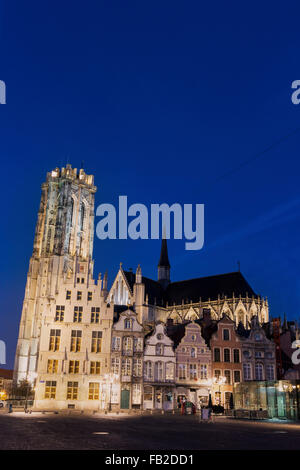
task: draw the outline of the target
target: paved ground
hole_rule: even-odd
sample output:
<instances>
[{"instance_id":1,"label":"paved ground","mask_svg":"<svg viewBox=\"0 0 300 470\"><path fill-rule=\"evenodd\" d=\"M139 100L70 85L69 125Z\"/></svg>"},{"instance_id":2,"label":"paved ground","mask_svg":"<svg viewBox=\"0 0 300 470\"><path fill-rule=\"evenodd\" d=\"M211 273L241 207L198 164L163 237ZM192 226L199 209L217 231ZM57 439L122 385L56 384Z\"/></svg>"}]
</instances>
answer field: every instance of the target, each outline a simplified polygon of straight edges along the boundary
<instances>
[{"instance_id":1,"label":"paved ground","mask_svg":"<svg viewBox=\"0 0 300 470\"><path fill-rule=\"evenodd\" d=\"M22 412L10 414L0 413L0 449L92 449L115 450L164 450L181 449L188 450L205 449L209 450L242 449L300 449L300 424L290 423L257 422L219 418L213 423L199 423L198 417L192 416L169 415L147 416L105 416L101 415L87 416L74 416L36 413L27 416Z\"/></svg>"}]
</instances>

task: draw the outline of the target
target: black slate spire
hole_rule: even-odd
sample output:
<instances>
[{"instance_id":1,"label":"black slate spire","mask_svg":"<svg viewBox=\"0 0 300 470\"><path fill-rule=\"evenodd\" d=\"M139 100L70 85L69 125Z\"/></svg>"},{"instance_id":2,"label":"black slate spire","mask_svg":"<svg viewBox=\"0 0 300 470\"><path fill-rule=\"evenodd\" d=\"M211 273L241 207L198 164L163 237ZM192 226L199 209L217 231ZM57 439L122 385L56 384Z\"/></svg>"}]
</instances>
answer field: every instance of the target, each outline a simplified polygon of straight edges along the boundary
<instances>
[{"instance_id":1,"label":"black slate spire","mask_svg":"<svg viewBox=\"0 0 300 470\"><path fill-rule=\"evenodd\" d=\"M161 249L160 258L158 266L161 267L166 267L170 268L170 265L168 257L167 241L166 238L162 238L162 242Z\"/></svg>"}]
</instances>

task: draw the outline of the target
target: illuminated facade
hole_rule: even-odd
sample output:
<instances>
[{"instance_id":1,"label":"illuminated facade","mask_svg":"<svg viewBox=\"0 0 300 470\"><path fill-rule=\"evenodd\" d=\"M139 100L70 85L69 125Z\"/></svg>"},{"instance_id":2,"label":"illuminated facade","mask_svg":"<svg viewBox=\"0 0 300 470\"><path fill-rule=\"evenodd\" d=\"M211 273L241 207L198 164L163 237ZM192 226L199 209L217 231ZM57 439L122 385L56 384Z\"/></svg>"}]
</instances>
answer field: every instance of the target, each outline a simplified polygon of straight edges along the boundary
<instances>
[{"instance_id":1,"label":"illuminated facade","mask_svg":"<svg viewBox=\"0 0 300 470\"><path fill-rule=\"evenodd\" d=\"M194 322L184 325L177 326L172 336L172 329L175 327L170 327L170 335L178 344L176 348L176 383L177 405L180 405L181 399L185 398L198 406L208 406L209 396L212 390L211 364L212 365L211 351L202 336L200 325Z\"/></svg>"},{"instance_id":2,"label":"illuminated facade","mask_svg":"<svg viewBox=\"0 0 300 470\"><path fill-rule=\"evenodd\" d=\"M123 269L122 264L109 291L106 274L95 281L93 275L94 203L95 187L93 177L68 165L61 169L57 168L48 174L43 185L32 254L29 265L14 367L14 383L26 380L35 388L35 409L76 409L81 410L138 409L149 408L165 410L176 408L176 401L179 393L174 386L185 387L187 383L176 368L176 356L181 364L185 348L192 352L192 344L182 344L197 336L197 356L188 358L187 380L192 381L186 394L190 400L207 402L209 381L215 378L210 366L210 351L201 337L199 324L204 321L205 312L209 311L211 320L220 326L223 321L229 322L233 338L238 321L248 327L252 318L258 318L259 323L268 321L268 301L256 295L240 272L176 282L171 282L166 239L162 240L157 280L144 277L139 265L135 273ZM176 353L172 339L167 334L171 325L186 328L186 336ZM241 363L226 364L225 376L230 371L231 382L225 391L232 392L232 385L241 369ZM150 362L153 362L153 375L148 375ZM159 353L158 343L162 345L163 354ZM212 346L217 341L213 335Z\"/></svg>"},{"instance_id":3,"label":"illuminated facade","mask_svg":"<svg viewBox=\"0 0 300 470\"><path fill-rule=\"evenodd\" d=\"M111 387L111 398L110 396L111 409L124 410L136 409L137 410L142 408L143 367L144 335L144 330L138 319L137 314L128 308L127 310L121 313L118 320L114 323L112 331L111 356L111 373L116 377L116 381Z\"/></svg>"},{"instance_id":4,"label":"illuminated facade","mask_svg":"<svg viewBox=\"0 0 300 470\"><path fill-rule=\"evenodd\" d=\"M167 411L174 409L175 397L175 385L176 357L173 342L167 334L164 323L158 323L153 331L146 337L144 355L144 409L154 409Z\"/></svg>"},{"instance_id":5,"label":"illuminated facade","mask_svg":"<svg viewBox=\"0 0 300 470\"><path fill-rule=\"evenodd\" d=\"M105 407L108 399L107 389L104 378L109 371L111 330L113 319L113 306L106 304L107 288L107 280L105 275L102 283L100 275L96 283L93 278L94 198L96 190L92 175L86 175L82 169L78 172L69 165L65 168L57 169L47 174L47 180L42 186L42 193L35 235L33 253L30 260L15 360L14 377L15 383L26 378L35 388L35 407L44 409L61 408L97 409Z\"/></svg>"},{"instance_id":6,"label":"illuminated facade","mask_svg":"<svg viewBox=\"0 0 300 470\"><path fill-rule=\"evenodd\" d=\"M166 324L170 320L178 324L202 319L204 310L209 310L213 320L220 320L224 314L232 320L237 326L241 321L246 328L250 326L251 320L256 315L261 324L269 322L269 312L268 299L257 296L240 271L213 276L185 280L177 282L170 282L170 266L167 248L167 242L163 238L158 268L158 279L154 280L141 275L141 266L137 267L141 278L140 287L136 288L136 275L131 271L125 271L121 266L109 291L108 301L112 301L117 305L135 305L140 321L151 326L160 321Z\"/></svg>"}]
</instances>

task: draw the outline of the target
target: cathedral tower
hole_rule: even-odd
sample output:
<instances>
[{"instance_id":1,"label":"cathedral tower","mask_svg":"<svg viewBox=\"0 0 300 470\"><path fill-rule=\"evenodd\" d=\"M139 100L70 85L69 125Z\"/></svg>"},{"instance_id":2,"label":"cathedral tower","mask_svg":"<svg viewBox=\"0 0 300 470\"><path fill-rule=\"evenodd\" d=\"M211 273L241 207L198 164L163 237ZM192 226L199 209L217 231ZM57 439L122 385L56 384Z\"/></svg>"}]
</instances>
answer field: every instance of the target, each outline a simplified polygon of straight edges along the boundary
<instances>
[{"instance_id":1,"label":"cathedral tower","mask_svg":"<svg viewBox=\"0 0 300 470\"><path fill-rule=\"evenodd\" d=\"M68 165L64 168L58 168L47 174L46 182L42 184L42 192L35 233L33 252L30 260L17 345L14 373L14 382L25 379L33 384L37 378L40 383L41 374L47 372L48 351L52 355L50 360L60 364L57 371L61 372L65 368L64 361L70 346L69 331L71 323L90 323L90 311L95 313L103 310L104 319L114 316L106 313L107 308L101 309L104 301L101 291L101 280L96 284L93 279L93 261L92 257L94 229L94 197L96 189L92 175L86 175L82 168L79 172ZM59 336L59 340L51 339L51 335ZM52 348L53 342L61 346ZM110 327L110 320L105 326ZM47 377L41 380L46 383Z\"/></svg>"}]
</instances>

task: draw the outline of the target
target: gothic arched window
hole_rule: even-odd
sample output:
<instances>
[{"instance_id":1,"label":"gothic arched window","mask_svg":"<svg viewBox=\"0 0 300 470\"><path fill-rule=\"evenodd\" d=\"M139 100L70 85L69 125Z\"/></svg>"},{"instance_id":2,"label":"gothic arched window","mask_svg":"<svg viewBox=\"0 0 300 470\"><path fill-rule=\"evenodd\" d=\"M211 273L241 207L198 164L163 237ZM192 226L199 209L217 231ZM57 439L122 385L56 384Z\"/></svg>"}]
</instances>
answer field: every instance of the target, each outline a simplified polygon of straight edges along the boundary
<instances>
[{"instance_id":1,"label":"gothic arched window","mask_svg":"<svg viewBox=\"0 0 300 470\"><path fill-rule=\"evenodd\" d=\"M80 226L80 230L83 231L84 223L85 211L85 207L83 203L81 206L81 215Z\"/></svg>"}]
</instances>

